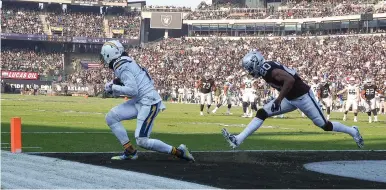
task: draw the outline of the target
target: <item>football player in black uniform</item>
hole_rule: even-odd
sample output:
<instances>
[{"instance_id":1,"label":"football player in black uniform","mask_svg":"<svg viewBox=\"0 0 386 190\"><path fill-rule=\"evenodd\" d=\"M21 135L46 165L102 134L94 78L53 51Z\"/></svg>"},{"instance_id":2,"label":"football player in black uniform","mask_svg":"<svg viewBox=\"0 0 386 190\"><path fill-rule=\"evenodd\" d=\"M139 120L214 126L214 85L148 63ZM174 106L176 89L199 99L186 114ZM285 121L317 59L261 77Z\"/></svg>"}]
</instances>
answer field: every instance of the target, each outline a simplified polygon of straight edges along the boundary
<instances>
[{"instance_id":1,"label":"football player in black uniform","mask_svg":"<svg viewBox=\"0 0 386 190\"><path fill-rule=\"evenodd\" d=\"M377 113L375 99L375 94L377 90L377 88L374 83L373 85L371 79L368 79L365 84L361 94L362 98L366 101L364 103L366 111L369 117L369 123L372 123L371 112L373 113L374 118L374 122L378 122Z\"/></svg>"},{"instance_id":2,"label":"football player in black uniform","mask_svg":"<svg viewBox=\"0 0 386 190\"><path fill-rule=\"evenodd\" d=\"M318 97L319 99L326 109L327 113L327 120L329 120L330 116L331 107L332 103L332 100L330 86L327 80L323 80L319 88L318 95Z\"/></svg>"},{"instance_id":3,"label":"football player in black uniform","mask_svg":"<svg viewBox=\"0 0 386 190\"><path fill-rule=\"evenodd\" d=\"M280 91L279 96L272 100L257 111L256 116L239 135L230 135L226 129L222 129L222 133L225 138L230 144L232 148L236 148L249 136L255 131L260 128L264 121L269 117L293 111L299 109L319 127L326 131L331 131L342 132L351 135L359 148L364 147L364 142L362 137L359 132L358 127L355 126L351 127L346 126L338 122L330 122L325 118L319 105L317 104L315 96L309 86L305 84L295 71L277 62L271 61L266 61L260 52L252 51L244 56L242 60L242 67L251 75L255 78L261 77L274 88Z\"/></svg>"},{"instance_id":4,"label":"football player in black uniform","mask_svg":"<svg viewBox=\"0 0 386 190\"><path fill-rule=\"evenodd\" d=\"M210 75L209 73L205 73L205 74L201 79L198 84L198 87L200 91L200 115L202 116L203 114L204 104L207 103L207 111L208 115L210 113L209 110L212 103L212 91L216 90L215 89L215 84L214 80Z\"/></svg>"}]
</instances>

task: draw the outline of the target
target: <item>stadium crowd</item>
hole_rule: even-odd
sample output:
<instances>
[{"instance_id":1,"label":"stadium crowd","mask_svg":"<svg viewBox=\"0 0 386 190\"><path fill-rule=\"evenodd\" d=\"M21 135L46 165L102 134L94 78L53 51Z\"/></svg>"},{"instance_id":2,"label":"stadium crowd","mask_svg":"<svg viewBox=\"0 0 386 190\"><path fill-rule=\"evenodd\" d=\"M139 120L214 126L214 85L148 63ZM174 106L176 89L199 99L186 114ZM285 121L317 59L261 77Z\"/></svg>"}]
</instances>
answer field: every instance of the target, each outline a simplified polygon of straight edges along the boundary
<instances>
[{"instance_id":1,"label":"stadium crowd","mask_svg":"<svg viewBox=\"0 0 386 190\"><path fill-rule=\"evenodd\" d=\"M33 11L29 11L21 9L20 10L16 9L3 9L1 12L1 24L2 32L5 33L27 34L44 34L43 27L43 26L40 20L38 12Z\"/></svg>"},{"instance_id":2,"label":"stadium crowd","mask_svg":"<svg viewBox=\"0 0 386 190\"><path fill-rule=\"evenodd\" d=\"M55 72L60 73L63 69L63 59L61 53L47 52L37 52L33 50L27 49L9 49L2 47L1 54L1 63L2 61L1 68L3 70L14 71L37 72L41 75L55 75Z\"/></svg>"},{"instance_id":3,"label":"stadium crowd","mask_svg":"<svg viewBox=\"0 0 386 190\"><path fill-rule=\"evenodd\" d=\"M114 16L109 19L109 24L110 30L119 29L124 30L122 34L117 34L113 37L122 38L137 38L141 35L139 35L140 31L141 19L140 12L131 12L127 14L129 15L123 16Z\"/></svg>"}]
</instances>

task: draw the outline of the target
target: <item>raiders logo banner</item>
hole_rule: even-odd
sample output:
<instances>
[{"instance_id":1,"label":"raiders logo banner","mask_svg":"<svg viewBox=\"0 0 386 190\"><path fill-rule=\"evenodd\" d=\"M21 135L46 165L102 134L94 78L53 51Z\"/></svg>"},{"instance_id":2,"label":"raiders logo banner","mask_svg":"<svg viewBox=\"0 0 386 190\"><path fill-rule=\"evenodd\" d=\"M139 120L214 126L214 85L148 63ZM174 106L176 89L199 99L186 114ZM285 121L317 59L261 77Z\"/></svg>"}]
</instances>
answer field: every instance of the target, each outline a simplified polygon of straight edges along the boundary
<instances>
[{"instance_id":1,"label":"raiders logo banner","mask_svg":"<svg viewBox=\"0 0 386 190\"><path fill-rule=\"evenodd\" d=\"M182 27L182 13L174 12L153 12L151 13L150 28L169 29L181 29Z\"/></svg>"}]
</instances>

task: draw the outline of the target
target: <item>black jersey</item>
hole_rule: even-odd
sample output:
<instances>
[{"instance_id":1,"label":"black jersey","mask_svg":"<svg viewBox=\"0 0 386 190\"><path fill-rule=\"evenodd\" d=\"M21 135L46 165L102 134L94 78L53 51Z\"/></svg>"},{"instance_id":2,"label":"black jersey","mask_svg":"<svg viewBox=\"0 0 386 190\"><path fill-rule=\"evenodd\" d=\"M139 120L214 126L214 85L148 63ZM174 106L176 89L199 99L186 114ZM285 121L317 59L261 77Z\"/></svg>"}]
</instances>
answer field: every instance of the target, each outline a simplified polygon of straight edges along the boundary
<instances>
[{"instance_id":1,"label":"black jersey","mask_svg":"<svg viewBox=\"0 0 386 190\"><path fill-rule=\"evenodd\" d=\"M201 84L200 91L202 93L210 93L212 88L214 87L214 80L212 78L208 79L207 80L204 76L201 80Z\"/></svg>"},{"instance_id":2,"label":"black jersey","mask_svg":"<svg viewBox=\"0 0 386 190\"><path fill-rule=\"evenodd\" d=\"M330 95L330 85L327 83L323 84L320 86L320 92L321 94L320 93L321 98L328 98Z\"/></svg>"},{"instance_id":3,"label":"black jersey","mask_svg":"<svg viewBox=\"0 0 386 190\"><path fill-rule=\"evenodd\" d=\"M280 64L280 63L272 61L267 61L263 63L263 64L260 68L259 73L258 73L266 82L279 91L281 91L282 88L284 83L280 81L275 80L272 76L272 71L275 69L280 69L290 74L295 80L294 84L292 88L288 93L285 98L289 99L287 100L292 100L301 96L309 92L310 88L310 86L305 83L296 73L294 70L290 69L285 66Z\"/></svg>"},{"instance_id":4,"label":"black jersey","mask_svg":"<svg viewBox=\"0 0 386 190\"><path fill-rule=\"evenodd\" d=\"M370 100L375 98L375 94L377 89L375 85L373 84L369 85L365 84L364 87L365 94L365 98L368 100Z\"/></svg>"}]
</instances>

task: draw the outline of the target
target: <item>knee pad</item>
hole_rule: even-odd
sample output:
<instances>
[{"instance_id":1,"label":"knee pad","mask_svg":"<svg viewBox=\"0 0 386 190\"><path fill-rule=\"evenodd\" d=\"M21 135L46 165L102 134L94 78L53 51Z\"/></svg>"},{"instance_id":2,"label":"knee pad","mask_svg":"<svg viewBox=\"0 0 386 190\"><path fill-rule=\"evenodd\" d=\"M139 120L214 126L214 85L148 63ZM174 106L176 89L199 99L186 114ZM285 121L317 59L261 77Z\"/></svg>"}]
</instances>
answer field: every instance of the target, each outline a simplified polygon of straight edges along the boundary
<instances>
[{"instance_id":1,"label":"knee pad","mask_svg":"<svg viewBox=\"0 0 386 190\"><path fill-rule=\"evenodd\" d=\"M268 113L263 109L259 109L256 114L256 117L264 121L267 117L268 119Z\"/></svg>"},{"instance_id":2,"label":"knee pad","mask_svg":"<svg viewBox=\"0 0 386 190\"><path fill-rule=\"evenodd\" d=\"M107 125L111 126L112 125L121 121L117 114L113 111L115 110L111 110L106 114L105 118Z\"/></svg>"},{"instance_id":3,"label":"knee pad","mask_svg":"<svg viewBox=\"0 0 386 190\"><path fill-rule=\"evenodd\" d=\"M147 137L136 137L136 141L137 145L145 149L151 149L153 146L153 142Z\"/></svg>"},{"instance_id":4,"label":"knee pad","mask_svg":"<svg viewBox=\"0 0 386 190\"><path fill-rule=\"evenodd\" d=\"M328 122L322 127L324 131L332 131L333 130L333 126L331 122L330 121L326 121Z\"/></svg>"}]
</instances>

